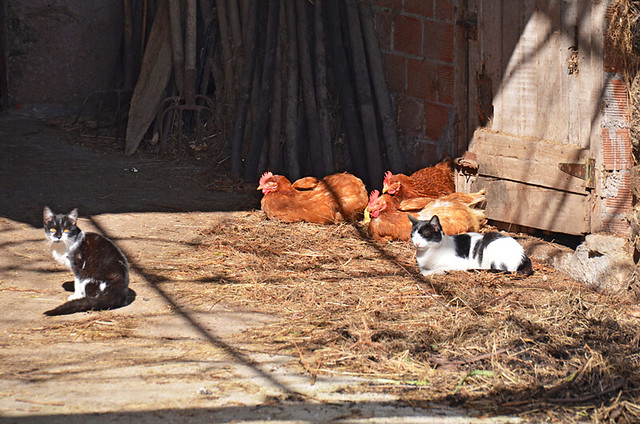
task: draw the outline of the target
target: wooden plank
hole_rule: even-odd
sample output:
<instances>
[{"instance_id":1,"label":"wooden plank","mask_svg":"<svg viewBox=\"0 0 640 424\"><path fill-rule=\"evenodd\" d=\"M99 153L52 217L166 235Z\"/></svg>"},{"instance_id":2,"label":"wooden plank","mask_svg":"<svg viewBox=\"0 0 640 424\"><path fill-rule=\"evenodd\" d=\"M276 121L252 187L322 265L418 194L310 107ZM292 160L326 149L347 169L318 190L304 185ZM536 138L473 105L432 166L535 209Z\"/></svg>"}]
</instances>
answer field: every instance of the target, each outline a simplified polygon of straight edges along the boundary
<instances>
[{"instance_id":1,"label":"wooden plank","mask_svg":"<svg viewBox=\"0 0 640 424\"><path fill-rule=\"evenodd\" d=\"M465 19L469 19L468 0L460 0L455 12L455 19L456 23L454 40L455 44L454 66L458 71L454 73L454 85L455 107L457 111L457 117L455 123L455 140L454 155L458 157L463 155L468 146L469 134L468 130L469 120L469 105L468 92L470 87L469 82L469 58L470 52L468 39L471 29L468 24L464 24ZM363 20L363 24L367 21Z\"/></svg>"},{"instance_id":2,"label":"wooden plank","mask_svg":"<svg viewBox=\"0 0 640 424\"><path fill-rule=\"evenodd\" d=\"M565 192L503 180L497 180L485 177L478 177L473 191L487 188L486 216L490 219L555 232L578 235L590 232L589 214L585 212L589 203L589 196Z\"/></svg>"},{"instance_id":3,"label":"wooden plank","mask_svg":"<svg viewBox=\"0 0 640 424\"><path fill-rule=\"evenodd\" d=\"M460 115L463 121L465 116L468 116L464 142L467 148L474 132L478 128L479 124L477 109L478 95L478 76L481 71L481 60L479 42L479 20L480 18L478 9L480 0L468 0L468 16L476 18L476 23L475 38L468 39L468 51L467 55L468 63L466 71L467 82L468 86L466 92L468 104L466 110L466 115Z\"/></svg>"},{"instance_id":4,"label":"wooden plank","mask_svg":"<svg viewBox=\"0 0 640 424\"><path fill-rule=\"evenodd\" d=\"M522 2L513 2L513 4L503 4L502 18L499 24L501 28L500 52L501 56L501 71L500 79L495 87L494 109L495 113L492 130L504 132L521 136L520 127L525 124L529 118L521 112L522 106L527 104L528 98L523 96L528 92L523 76L522 68L526 61L523 48L524 34L521 16ZM496 31L492 28L487 28L488 31Z\"/></svg>"},{"instance_id":5,"label":"wooden plank","mask_svg":"<svg viewBox=\"0 0 640 424\"><path fill-rule=\"evenodd\" d=\"M589 91L585 103L592 105L592 109L589 113L590 124L589 131L590 148L592 157L596 159L596 163L602 163L603 156L602 129L603 110L600 109L605 80L604 75L604 48L603 44L605 27L602 23L607 19L605 18L608 2L591 2L589 18L589 27L582 30L582 34L590 40L580 52L581 55L579 59L583 65L581 70L582 78L588 82ZM603 231L604 206L605 201L601 196L603 191L602 178L596 178L596 183L594 200L592 205L591 232Z\"/></svg>"},{"instance_id":6,"label":"wooden plank","mask_svg":"<svg viewBox=\"0 0 640 424\"><path fill-rule=\"evenodd\" d=\"M478 167L478 174L490 177L502 178L579 194L585 194L584 180L574 177L559 170L558 163L572 163L583 164L588 156L590 151L566 145L552 143L530 138L521 138L484 130L474 133L473 152L477 154Z\"/></svg>"},{"instance_id":7,"label":"wooden plank","mask_svg":"<svg viewBox=\"0 0 640 424\"><path fill-rule=\"evenodd\" d=\"M172 58L170 34L170 26L168 6L167 1L160 1L158 7L154 21L144 53L140 75L132 96L125 142L125 155L131 155L136 151L144 135L155 118L156 114L171 73Z\"/></svg>"},{"instance_id":8,"label":"wooden plank","mask_svg":"<svg viewBox=\"0 0 640 424\"><path fill-rule=\"evenodd\" d=\"M490 79L492 88L492 94L494 98L500 87L502 78L504 73L502 53L502 45L503 35L502 18L504 10L503 0L481 0L478 17L478 40L480 51L480 66L479 70L485 77ZM495 100L494 105L493 117L501 112L495 106ZM491 122L487 125L491 127Z\"/></svg>"},{"instance_id":9,"label":"wooden plank","mask_svg":"<svg viewBox=\"0 0 640 424\"><path fill-rule=\"evenodd\" d=\"M584 85L585 73L581 71L582 64L577 56L584 47L578 29L581 24L576 0L563 4L561 12L565 23L562 27L562 37L568 41L566 47L558 52L565 53L559 57L565 71L561 73L560 80L567 93L566 100L566 112L568 116L567 123L568 127L567 134L568 141L572 144L579 144L581 140L588 145L588 134L584 137L585 131L589 131L590 127L588 122L592 105L585 102L582 96L588 92L588 88Z\"/></svg>"},{"instance_id":10,"label":"wooden plank","mask_svg":"<svg viewBox=\"0 0 640 424\"><path fill-rule=\"evenodd\" d=\"M542 12L537 14L536 42L537 56L534 61L533 71L535 75L534 86L537 91L536 103L534 105L534 121L530 131L524 134L569 145L577 140L569 134L569 94L567 80L567 60L570 53L569 48L573 43L573 36L568 34L572 31L565 32L566 25L565 19L560 17L565 12L566 2L549 2L545 0L537 0Z\"/></svg>"}]
</instances>

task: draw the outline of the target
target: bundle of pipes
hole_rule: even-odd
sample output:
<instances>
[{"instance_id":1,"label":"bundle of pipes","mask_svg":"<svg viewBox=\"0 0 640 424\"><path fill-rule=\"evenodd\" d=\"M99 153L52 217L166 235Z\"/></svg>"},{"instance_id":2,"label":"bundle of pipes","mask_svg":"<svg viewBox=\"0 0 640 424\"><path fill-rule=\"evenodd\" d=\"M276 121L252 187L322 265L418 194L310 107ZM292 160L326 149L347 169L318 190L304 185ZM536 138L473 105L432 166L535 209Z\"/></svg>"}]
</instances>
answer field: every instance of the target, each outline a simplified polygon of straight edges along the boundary
<instances>
[{"instance_id":1,"label":"bundle of pipes","mask_svg":"<svg viewBox=\"0 0 640 424\"><path fill-rule=\"evenodd\" d=\"M393 105L387 88L370 3L354 0L336 2L324 0L272 0L261 2L246 0L206 0L200 0L197 8L194 0L159 0L155 17L145 50L140 74L132 98L125 151L128 155L134 153L155 118L162 149L166 149L166 132L175 131L170 122L187 122L188 117L171 118L171 111L180 115L194 115L189 122L196 126L195 137L200 137L204 124L222 134L219 138L229 153L231 173L248 181L254 181L259 173L266 169L296 178L310 174L320 177L341 170L350 170L373 188L381 183L384 171L403 172L405 161L399 145L395 127ZM186 25L184 49L181 28ZM167 96L167 91L177 92L179 96ZM199 16L203 25L195 24Z\"/></svg>"}]
</instances>

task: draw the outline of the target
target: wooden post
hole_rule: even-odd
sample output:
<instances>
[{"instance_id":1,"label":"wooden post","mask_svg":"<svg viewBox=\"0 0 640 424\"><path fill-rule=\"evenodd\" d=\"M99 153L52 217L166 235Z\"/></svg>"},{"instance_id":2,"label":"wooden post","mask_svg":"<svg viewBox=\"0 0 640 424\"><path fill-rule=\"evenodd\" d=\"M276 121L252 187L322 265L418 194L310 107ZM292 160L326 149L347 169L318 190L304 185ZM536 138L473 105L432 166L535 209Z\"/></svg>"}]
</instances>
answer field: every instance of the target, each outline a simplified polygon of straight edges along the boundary
<instances>
[{"instance_id":1,"label":"wooden post","mask_svg":"<svg viewBox=\"0 0 640 424\"><path fill-rule=\"evenodd\" d=\"M242 161L244 129L245 129L250 95L253 87L253 82L256 59L256 55L255 46L257 42L258 32L259 2L255 1L251 3L250 17L247 27L248 34L247 53L243 71L241 89L237 100L237 104L235 112L235 122L232 135L231 144L231 170L232 174L238 177L242 175Z\"/></svg>"},{"instance_id":2,"label":"wooden post","mask_svg":"<svg viewBox=\"0 0 640 424\"><path fill-rule=\"evenodd\" d=\"M356 110L354 89L351 84L350 75L342 35L342 26L340 14L340 2L334 1L328 1L324 3L326 10L327 32L331 54L336 86L341 105L343 122L350 154L355 174L365 181L369 182L366 159L363 154L364 144L360 118Z\"/></svg>"},{"instance_id":3,"label":"wooden post","mask_svg":"<svg viewBox=\"0 0 640 424\"><path fill-rule=\"evenodd\" d=\"M354 77L360 114L361 116L369 178L367 184L371 187L382 188L383 174L380 145L378 134L376 117L371 94L369 72L367 66L358 10L356 0L347 0L346 3L349 33L351 44L351 50L353 55Z\"/></svg>"},{"instance_id":4,"label":"wooden post","mask_svg":"<svg viewBox=\"0 0 640 424\"><path fill-rule=\"evenodd\" d=\"M260 93L260 102L252 139L247 156L244 174L244 178L246 182L254 181L257 176L257 170L264 143L267 128L269 121L269 111L272 105L274 69L275 68L277 44L279 32L278 29L280 10L280 0L270 0L267 23L266 45Z\"/></svg>"},{"instance_id":5,"label":"wooden post","mask_svg":"<svg viewBox=\"0 0 640 424\"><path fill-rule=\"evenodd\" d=\"M286 29L287 33L286 46L287 67L285 119L285 158L287 175L293 180L300 178L301 172L298 154L297 138L298 128L298 107L299 79L297 30L295 18L295 10L293 1L289 0L283 0L285 9Z\"/></svg>"}]
</instances>

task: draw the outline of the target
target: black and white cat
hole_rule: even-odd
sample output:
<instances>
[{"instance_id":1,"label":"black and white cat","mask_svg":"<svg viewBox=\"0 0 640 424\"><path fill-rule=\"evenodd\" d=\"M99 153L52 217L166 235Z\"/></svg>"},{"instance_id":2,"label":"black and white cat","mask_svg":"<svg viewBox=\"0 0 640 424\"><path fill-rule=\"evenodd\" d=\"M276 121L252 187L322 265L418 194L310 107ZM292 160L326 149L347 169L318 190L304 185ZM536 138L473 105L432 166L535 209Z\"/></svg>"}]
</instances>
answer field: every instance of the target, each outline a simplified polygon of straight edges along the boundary
<instances>
[{"instance_id":1,"label":"black and white cat","mask_svg":"<svg viewBox=\"0 0 640 424\"><path fill-rule=\"evenodd\" d=\"M416 259L422 275L442 274L447 271L456 270L485 269L514 272L520 274L529 275L533 273L532 264L521 245L513 238L495 232L486 234L474 233L467 233L451 236L444 234L438 217L434 215L429 221L421 221L409 215L412 224L411 239L416 249Z\"/></svg>"},{"instance_id":2,"label":"black and white cat","mask_svg":"<svg viewBox=\"0 0 640 424\"><path fill-rule=\"evenodd\" d=\"M43 215L46 238L52 248L52 254L55 260L70 269L74 274L74 293L68 297L68 302L43 313L47 315L61 315L84 311L116 308L126 304L128 295L129 273L128 261L121 251L109 240L99 234L91 233L86 233L77 227L78 213L76 209L67 214L56 214L49 208L45 206Z\"/></svg>"}]
</instances>

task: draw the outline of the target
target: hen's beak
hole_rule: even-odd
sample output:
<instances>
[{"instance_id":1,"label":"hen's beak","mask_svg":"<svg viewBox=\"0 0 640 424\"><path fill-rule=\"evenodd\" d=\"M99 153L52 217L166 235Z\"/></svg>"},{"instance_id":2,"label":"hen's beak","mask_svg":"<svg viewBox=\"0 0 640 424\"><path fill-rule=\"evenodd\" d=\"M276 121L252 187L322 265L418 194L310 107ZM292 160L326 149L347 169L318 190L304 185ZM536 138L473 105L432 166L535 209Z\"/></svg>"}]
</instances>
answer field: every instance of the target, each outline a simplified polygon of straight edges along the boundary
<instances>
[{"instance_id":1,"label":"hen's beak","mask_svg":"<svg viewBox=\"0 0 640 424\"><path fill-rule=\"evenodd\" d=\"M389 188L389 187L385 185L382 190L382 194L388 193L387 192Z\"/></svg>"},{"instance_id":2,"label":"hen's beak","mask_svg":"<svg viewBox=\"0 0 640 424\"><path fill-rule=\"evenodd\" d=\"M367 206L364 211L364 217L363 222L364 224L368 224L371 220L370 214Z\"/></svg>"},{"instance_id":3,"label":"hen's beak","mask_svg":"<svg viewBox=\"0 0 640 424\"><path fill-rule=\"evenodd\" d=\"M262 190L264 187L261 185L257 187L257 190Z\"/></svg>"}]
</instances>

